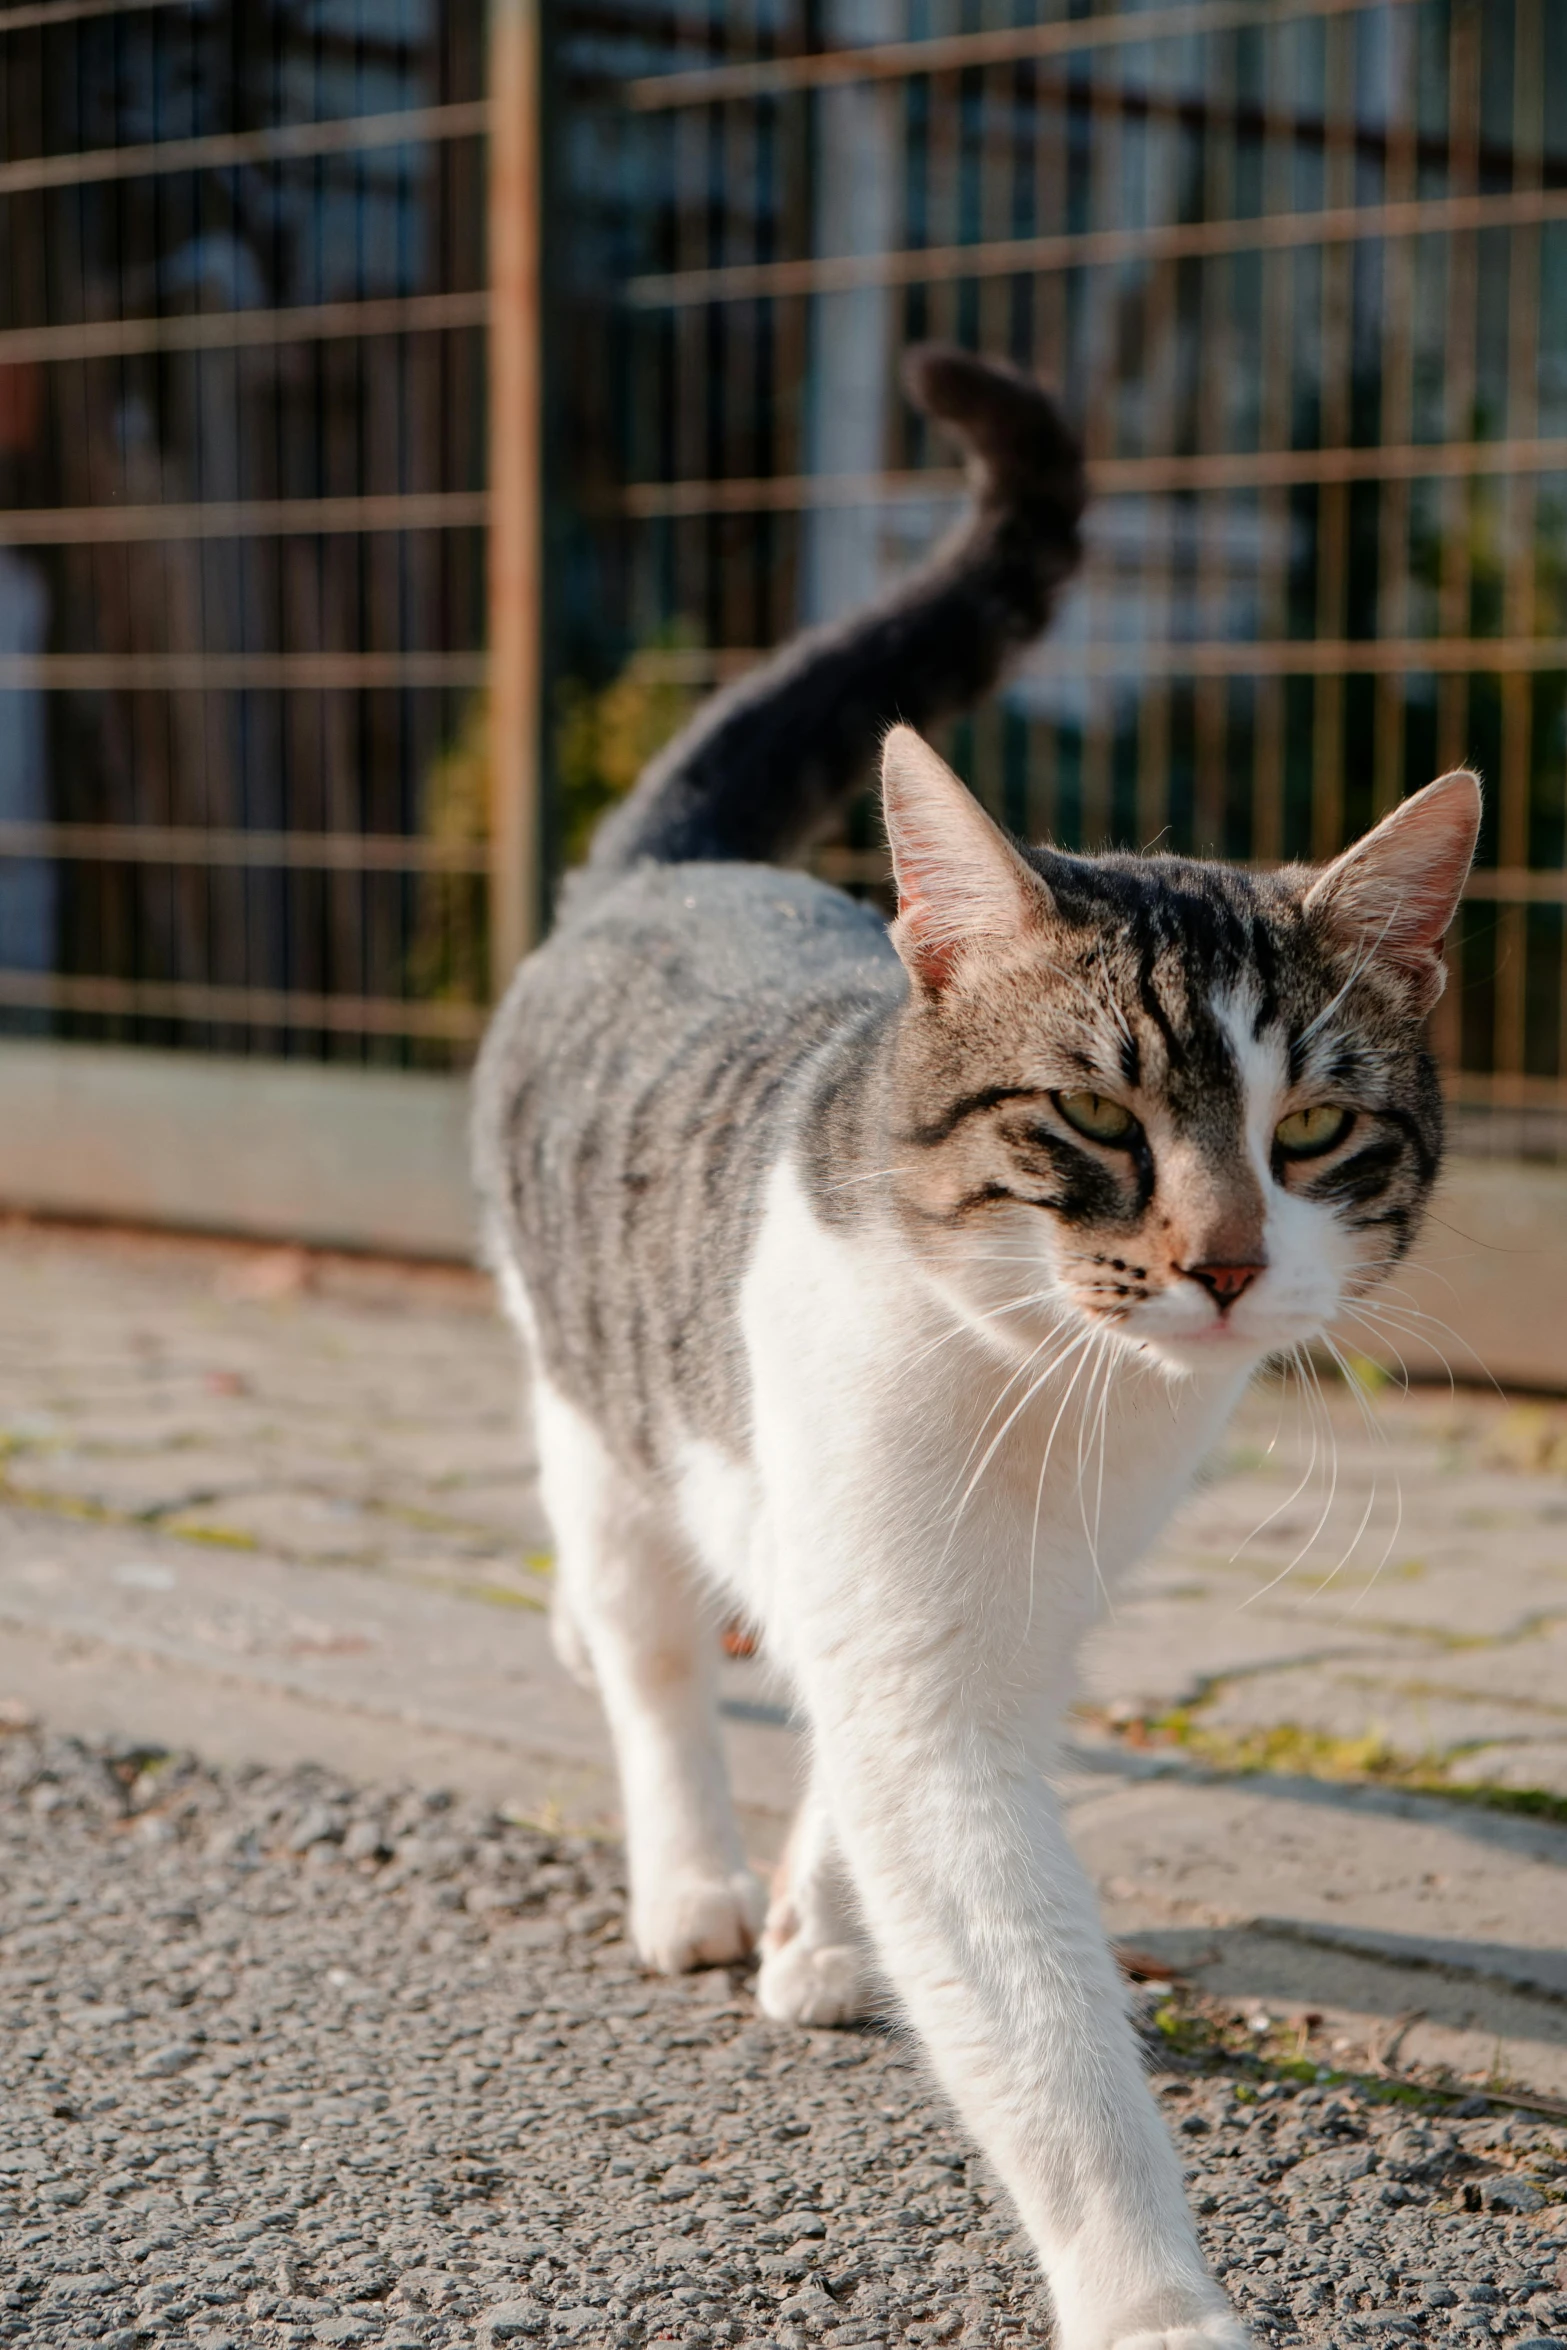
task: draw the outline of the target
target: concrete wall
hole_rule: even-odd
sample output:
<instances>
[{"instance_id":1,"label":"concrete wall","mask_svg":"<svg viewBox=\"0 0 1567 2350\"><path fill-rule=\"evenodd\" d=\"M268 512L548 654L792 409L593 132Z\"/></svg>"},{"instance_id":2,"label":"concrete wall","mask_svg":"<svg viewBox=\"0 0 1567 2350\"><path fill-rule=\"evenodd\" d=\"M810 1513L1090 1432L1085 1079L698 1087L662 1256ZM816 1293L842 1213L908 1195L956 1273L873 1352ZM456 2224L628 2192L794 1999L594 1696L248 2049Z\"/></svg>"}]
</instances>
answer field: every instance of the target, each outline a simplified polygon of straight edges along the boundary
<instances>
[{"instance_id":1,"label":"concrete wall","mask_svg":"<svg viewBox=\"0 0 1567 2350\"><path fill-rule=\"evenodd\" d=\"M422 1257L463 1258L472 1254L476 1220L466 1170L467 1081L461 1077L166 1052L8 1041L0 1044L0 1204L48 1213L272 1238Z\"/></svg>"},{"instance_id":2,"label":"concrete wall","mask_svg":"<svg viewBox=\"0 0 1567 2350\"><path fill-rule=\"evenodd\" d=\"M19 1041L0 1043L0 1207L437 1258L470 1257L476 1228L466 1166L466 1082L464 1078ZM1416 1261L1384 1288L1368 1310L1384 1324L1380 1345L1365 1327L1348 1321L1339 1335L1347 1344L1392 1362L1395 1350L1419 1375L1494 1376L1503 1382L1567 1392L1567 1170L1458 1156L1451 1161Z\"/></svg>"},{"instance_id":3,"label":"concrete wall","mask_svg":"<svg viewBox=\"0 0 1567 2350\"><path fill-rule=\"evenodd\" d=\"M1450 1158L1416 1255L1367 1305L1372 1321L1385 1317L1385 1341L1379 1350L1365 1329L1347 1323L1340 1336L1390 1361L1394 1349L1422 1377L1450 1370L1461 1382L1490 1375L1505 1384L1567 1391L1567 1168L1454 1155Z\"/></svg>"}]
</instances>

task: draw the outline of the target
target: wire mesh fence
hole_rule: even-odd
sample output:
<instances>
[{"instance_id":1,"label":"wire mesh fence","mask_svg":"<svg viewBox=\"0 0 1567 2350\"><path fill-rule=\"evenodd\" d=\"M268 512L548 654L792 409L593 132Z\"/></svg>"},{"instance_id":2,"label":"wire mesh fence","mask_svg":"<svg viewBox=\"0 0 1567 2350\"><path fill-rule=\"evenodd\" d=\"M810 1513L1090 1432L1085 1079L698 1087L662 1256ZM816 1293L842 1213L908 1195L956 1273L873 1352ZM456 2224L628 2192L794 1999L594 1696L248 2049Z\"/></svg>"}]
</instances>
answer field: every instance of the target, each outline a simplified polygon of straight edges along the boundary
<instances>
[{"instance_id":1,"label":"wire mesh fence","mask_svg":"<svg viewBox=\"0 0 1567 2350\"><path fill-rule=\"evenodd\" d=\"M572 348L572 510L558 657L570 672L696 683L738 668L800 620L840 610L918 552L953 511L961 484L896 390L899 348L926 335L1002 352L1059 383L1085 432L1095 493L1088 566L1064 624L949 747L977 791L1016 828L1071 844L1161 844L1263 860L1327 854L1409 790L1465 759L1485 772L1489 813L1438 1037L1457 1097L1550 1135L1562 1110L1567 699L1567 14L1531 0L1232 0L1007 10L906 0L820 0L819 6L564 13L574 161L563 344ZM837 874L873 876L880 860L864 818L823 861Z\"/></svg>"},{"instance_id":2,"label":"wire mesh fence","mask_svg":"<svg viewBox=\"0 0 1567 2350\"><path fill-rule=\"evenodd\" d=\"M262 0L204 5L46 0L0 14L0 1018L12 1029L241 1049L440 1055L467 1048L483 1017L484 820L459 750L484 678L484 15L479 0L431 10L400 0Z\"/></svg>"},{"instance_id":3,"label":"wire mesh fence","mask_svg":"<svg viewBox=\"0 0 1567 2350\"><path fill-rule=\"evenodd\" d=\"M1044 0L559 0L544 16L548 836L557 865L706 687L915 559L955 513L962 483L896 388L900 349L930 335L1004 353L1059 383L1086 436L1095 493L1087 568L1058 632L946 746L986 801L1015 828L1073 844L1154 842L1260 860L1326 854L1411 788L1466 758L1486 773L1489 811L1438 1033L1456 1097L1532 1148L1567 1120L1567 14L1543 0ZM485 543L497 419L486 415L486 27L483 0L41 0L0 13L0 1024L207 1047L462 1060L492 984L495 758L485 730ZM823 869L873 888L884 868L865 807L822 852Z\"/></svg>"}]
</instances>

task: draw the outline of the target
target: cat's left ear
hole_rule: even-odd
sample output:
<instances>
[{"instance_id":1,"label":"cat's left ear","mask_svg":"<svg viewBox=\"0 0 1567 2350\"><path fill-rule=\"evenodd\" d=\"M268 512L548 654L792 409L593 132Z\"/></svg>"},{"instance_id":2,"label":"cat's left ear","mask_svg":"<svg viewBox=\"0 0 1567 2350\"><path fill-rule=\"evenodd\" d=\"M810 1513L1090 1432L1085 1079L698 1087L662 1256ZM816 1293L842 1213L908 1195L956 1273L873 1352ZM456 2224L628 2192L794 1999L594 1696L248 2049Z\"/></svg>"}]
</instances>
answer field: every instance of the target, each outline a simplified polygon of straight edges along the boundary
<instances>
[{"instance_id":1,"label":"cat's left ear","mask_svg":"<svg viewBox=\"0 0 1567 2350\"><path fill-rule=\"evenodd\" d=\"M1373 830L1325 869L1305 896L1304 906L1359 956L1395 967L1412 984L1420 1010L1429 1010L1446 984L1441 948L1471 866L1481 817L1479 778L1465 769L1446 774L1402 803Z\"/></svg>"},{"instance_id":2,"label":"cat's left ear","mask_svg":"<svg viewBox=\"0 0 1567 2350\"><path fill-rule=\"evenodd\" d=\"M934 993L945 988L966 953L1020 942L1051 912L1048 888L986 814L961 780L911 727L900 725L889 731L882 751L883 808L898 889L899 913L890 935L913 979Z\"/></svg>"}]
</instances>

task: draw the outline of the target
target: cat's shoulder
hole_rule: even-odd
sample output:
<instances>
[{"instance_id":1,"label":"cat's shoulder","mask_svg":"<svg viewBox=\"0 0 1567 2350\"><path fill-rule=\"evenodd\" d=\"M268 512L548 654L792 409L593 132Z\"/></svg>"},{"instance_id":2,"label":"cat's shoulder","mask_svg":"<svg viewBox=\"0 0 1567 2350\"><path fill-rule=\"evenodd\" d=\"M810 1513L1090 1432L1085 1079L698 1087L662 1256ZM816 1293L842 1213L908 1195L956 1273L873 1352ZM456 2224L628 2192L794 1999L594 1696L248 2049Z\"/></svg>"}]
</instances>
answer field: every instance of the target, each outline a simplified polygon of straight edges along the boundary
<instances>
[{"instance_id":1,"label":"cat's shoulder","mask_svg":"<svg viewBox=\"0 0 1567 2350\"><path fill-rule=\"evenodd\" d=\"M648 863L580 898L569 892L557 939L569 948L571 941L672 934L692 943L710 942L717 952L738 941L751 948L776 942L796 955L869 954L883 960L893 956L884 920L874 909L806 873L766 865L723 862L689 862L667 865Z\"/></svg>"},{"instance_id":2,"label":"cat's shoulder","mask_svg":"<svg viewBox=\"0 0 1567 2350\"><path fill-rule=\"evenodd\" d=\"M640 866L609 887L569 898L556 931L520 974L523 991L533 1002L634 985L641 1001L786 1000L841 980L849 991L898 987L902 972L880 914L805 873L754 865L688 863Z\"/></svg>"}]
</instances>

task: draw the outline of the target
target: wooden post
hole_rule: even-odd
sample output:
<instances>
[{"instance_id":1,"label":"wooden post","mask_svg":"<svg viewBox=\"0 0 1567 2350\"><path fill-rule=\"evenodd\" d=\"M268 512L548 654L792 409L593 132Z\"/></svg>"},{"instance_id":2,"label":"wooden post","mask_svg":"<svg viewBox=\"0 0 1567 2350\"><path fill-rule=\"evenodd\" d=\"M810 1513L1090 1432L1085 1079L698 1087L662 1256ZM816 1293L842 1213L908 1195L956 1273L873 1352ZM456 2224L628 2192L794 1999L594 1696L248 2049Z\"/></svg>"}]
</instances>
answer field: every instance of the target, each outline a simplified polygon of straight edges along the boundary
<instances>
[{"instance_id":1,"label":"wooden post","mask_svg":"<svg viewBox=\"0 0 1567 2350\"><path fill-rule=\"evenodd\" d=\"M541 481L542 386L540 244L540 0L490 0L489 333L489 531L490 960L493 995L500 997L517 963L537 939L540 916L540 773L542 742L542 542Z\"/></svg>"}]
</instances>

